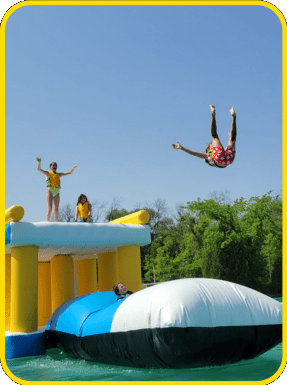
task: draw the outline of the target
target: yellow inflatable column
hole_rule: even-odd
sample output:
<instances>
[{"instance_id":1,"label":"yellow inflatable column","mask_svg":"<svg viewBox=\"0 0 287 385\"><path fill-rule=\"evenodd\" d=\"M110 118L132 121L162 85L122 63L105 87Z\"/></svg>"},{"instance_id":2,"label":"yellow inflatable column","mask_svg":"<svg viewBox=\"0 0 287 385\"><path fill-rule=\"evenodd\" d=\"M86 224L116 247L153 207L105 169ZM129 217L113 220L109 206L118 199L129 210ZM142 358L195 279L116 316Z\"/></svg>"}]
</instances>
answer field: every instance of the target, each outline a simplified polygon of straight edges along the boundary
<instances>
[{"instance_id":1,"label":"yellow inflatable column","mask_svg":"<svg viewBox=\"0 0 287 385\"><path fill-rule=\"evenodd\" d=\"M74 298L74 281L73 260L70 255L57 255L51 258L51 301L52 313L61 305L65 302L73 298Z\"/></svg>"},{"instance_id":2,"label":"yellow inflatable column","mask_svg":"<svg viewBox=\"0 0 287 385\"><path fill-rule=\"evenodd\" d=\"M51 275L50 262L39 262L38 265L38 326L45 326L48 321L51 315Z\"/></svg>"},{"instance_id":3,"label":"yellow inflatable column","mask_svg":"<svg viewBox=\"0 0 287 385\"><path fill-rule=\"evenodd\" d=\"M97 278L96 259L86 259L82 260L78 260L77 263L77 295L79 296L97 291Z\"/></svg>"},{"instance_id":4,"label":"yellow inflatable column","mask_svg":"<svg viewBox=\"0 0 287 385\"><path fill-rule=\"evenodd\" d=\"M140 247L135 245L130 246L124 246L118 248L118 281L124 283L128 290L135 292L142 289L141 270ZM142 225L146 224L149 220L149 216L148 212L144 210L141 210L136 212L109 222L112 223L116 223L127 224Z\"/></svg>"},{"instance_id":5,"label":"yellow inflatable column","mask_svg":"<svg viewBox=\"0 0 287 385\"><path fill-rule=\"evenodd\" d=\"M23 332L25 333L37 331L37 303L38 275L38 247L34 246L23 246L19 247L12 247L11 250L11 321L10 332Z\"/></svg>"},{"instance_id":6,"label":"yellow inflatable column","mask_svg":"<svg viewBox=\"0 0 287 385\"><path fill-rule=\"evenodd\" d=\"M114 285L117 284L119 279L118 274L118 252L108 252L104 253L98 254L98 273L99 287L99 291L111 291Z\"/></svg>"},{"instance_id":7,"label":"yellow inflatable column","mask_svg":"<svg viewBox=\"0 0 287 385\"><path fill-rule=\"evenodd\" d=\"M119 282L121 282L126 286L128 290L135 292L142 289L141 270L140 247L141 246L133 245L131 246L124 246L118 248L119 277Z\"/></svg>"},{"instance_id":8,"label":"yellow inflatable column","mask_svg":"<svg viewBox=\"0 0 287 385\"><path fill-rule=\"evenodd\" d=\"M5 330L8 331L10 330L10 319L11 299L11 254L6 254L5 257Z\"/></svg>"}]
</instances>

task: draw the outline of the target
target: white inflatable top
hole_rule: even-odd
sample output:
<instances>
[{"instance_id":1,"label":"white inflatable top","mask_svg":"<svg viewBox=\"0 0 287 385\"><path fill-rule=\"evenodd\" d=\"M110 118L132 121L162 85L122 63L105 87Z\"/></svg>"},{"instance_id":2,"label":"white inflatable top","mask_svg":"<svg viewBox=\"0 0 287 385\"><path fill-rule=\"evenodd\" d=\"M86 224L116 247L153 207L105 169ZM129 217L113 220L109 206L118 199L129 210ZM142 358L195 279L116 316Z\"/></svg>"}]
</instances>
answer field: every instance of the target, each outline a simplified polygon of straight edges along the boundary
<instances>
[{"instance_id":1,"label":"white inflatable top","mask_svg":"<svg viewBox=\"0 0 287 385\"><path fill-rule=\"evenodd\" d=\"M282 324L282 303L254 290L238 284L226 281L204 278L188 278L161 283L135 293L124 300L116 312L112 322L111 332L123 332L150 328L187 327L215 327L261 325Z\"/></svg>"},{"instance_id":2,"label":"white inflatable top","mask_svg":"<svg viewBox=\"0 0 287 385\"><path fill-rule=\"evenodd\" d=\"M64 254L92 256L99 253L110 252L116 251L118 247L132 245L143 246L151 242L150 231L150 227L146 225L135 225L112 223L53 222L10 222L9 244L8 242L5 247L5 254L11 253L11 247L32 245L39 247L39 261L48 261L55 255L60 254Z\"/></svg>"}]
</instances>

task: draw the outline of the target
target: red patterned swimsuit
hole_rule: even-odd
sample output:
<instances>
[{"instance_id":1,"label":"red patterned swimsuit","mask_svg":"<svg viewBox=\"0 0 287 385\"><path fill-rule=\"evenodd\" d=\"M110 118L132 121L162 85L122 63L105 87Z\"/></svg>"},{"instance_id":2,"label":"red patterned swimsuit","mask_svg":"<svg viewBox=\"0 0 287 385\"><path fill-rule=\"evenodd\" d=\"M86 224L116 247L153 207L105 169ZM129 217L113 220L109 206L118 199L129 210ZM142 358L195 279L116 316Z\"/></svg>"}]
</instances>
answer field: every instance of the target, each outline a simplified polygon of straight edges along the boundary
<instances>
[{"instance_id":1,"label":"red patterned swimsuit","mask_svg":"<svg viewBox=\"0 0 287 385\"><path fill-rule=\"evenodd\" d=\"M233 146L227 146L225 150L222 145L218 147L212 147L209 151L211 154L211 158L208 160L206 160L206 163L210 165L215 167L224 168L229 165L234 161L236 152Z\"/></svg>"}]
</instances>

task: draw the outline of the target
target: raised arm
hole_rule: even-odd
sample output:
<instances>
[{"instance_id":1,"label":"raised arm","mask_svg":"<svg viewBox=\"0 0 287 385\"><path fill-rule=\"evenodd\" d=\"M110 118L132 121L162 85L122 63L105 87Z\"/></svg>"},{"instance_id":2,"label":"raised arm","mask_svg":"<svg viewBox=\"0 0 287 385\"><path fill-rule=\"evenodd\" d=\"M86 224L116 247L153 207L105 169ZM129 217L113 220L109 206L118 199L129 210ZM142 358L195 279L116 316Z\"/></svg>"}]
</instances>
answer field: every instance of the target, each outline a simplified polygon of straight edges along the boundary
<instances>
[{"instance_id":1,"label":"raised arm","mask_svg":"<svg viewBox=\"0 0 287 385\"><path fill-rule=\"evenodd\" d=\"M70 172L64 173L59 173L59 175L60 177L69 175L73 174L75 168L79 167L78 166L74 166L71 170Z\"/></svg>"},{"instance_id":2,"label":"raised arm","mask_svg":"<svg viewBox=\"0 0 287 385\"><path fill-rule=\"evenodd\" d=\"M37 170L42 173L46 176L50 175L49 174L48 171L45 171L41 169L41 158L39 158L37 157L36 159L38 163Z\"/></svg>"}]
</instances>

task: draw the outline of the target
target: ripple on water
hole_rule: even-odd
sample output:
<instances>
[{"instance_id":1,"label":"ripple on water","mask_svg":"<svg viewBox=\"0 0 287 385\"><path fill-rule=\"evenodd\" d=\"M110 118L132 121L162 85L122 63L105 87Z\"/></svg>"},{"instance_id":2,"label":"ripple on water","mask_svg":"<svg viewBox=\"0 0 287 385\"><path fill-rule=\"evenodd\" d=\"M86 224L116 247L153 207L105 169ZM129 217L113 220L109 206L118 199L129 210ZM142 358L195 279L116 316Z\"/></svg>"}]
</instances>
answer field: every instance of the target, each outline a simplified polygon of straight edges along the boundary
<instances>
[{"instance_id":1,"label":"ripple on water","mask_svg":"<svg viewBox=\"0 0 287 385\"><path fill-rule=\"evenodd\" d=\"M275 347L264 354L252 360L242 361L235 364L216 367L209 367L189 369L142 369L127 367L108 365L70 358L58 349L53 349L49 350L47 355L38 357L29 357L7 360L7 364L11 372L18 378L29 381L102 381L258 381L267 379L276 373L281 363L282 357L282 343Z\"/></svg>"}]
</instances>

